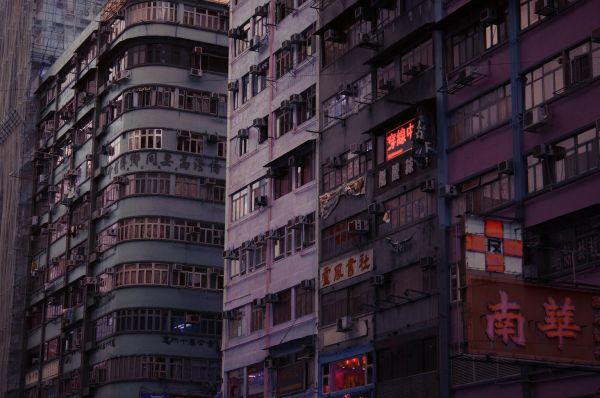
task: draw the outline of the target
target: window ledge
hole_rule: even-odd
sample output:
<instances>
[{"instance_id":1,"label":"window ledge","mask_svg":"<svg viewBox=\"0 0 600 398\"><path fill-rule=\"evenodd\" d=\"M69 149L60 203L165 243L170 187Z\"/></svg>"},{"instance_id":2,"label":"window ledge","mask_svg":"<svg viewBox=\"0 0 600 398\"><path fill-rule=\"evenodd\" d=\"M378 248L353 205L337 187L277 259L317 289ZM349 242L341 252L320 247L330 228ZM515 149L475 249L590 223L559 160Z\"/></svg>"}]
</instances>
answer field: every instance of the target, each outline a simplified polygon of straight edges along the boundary
<instances>
[{"instance_id":1,"label":"window ledge","mask_svg":"<svg viewBox=\"0 0 600 398\"><path fill-rule=\"evenodd\" d=\"M314 179L308 183L305 184L294 190L293 193L297 195L300 194L304 193L304 192L312 189L315 188L316 184L316 179Z\"/></svg>"}]
</instances>

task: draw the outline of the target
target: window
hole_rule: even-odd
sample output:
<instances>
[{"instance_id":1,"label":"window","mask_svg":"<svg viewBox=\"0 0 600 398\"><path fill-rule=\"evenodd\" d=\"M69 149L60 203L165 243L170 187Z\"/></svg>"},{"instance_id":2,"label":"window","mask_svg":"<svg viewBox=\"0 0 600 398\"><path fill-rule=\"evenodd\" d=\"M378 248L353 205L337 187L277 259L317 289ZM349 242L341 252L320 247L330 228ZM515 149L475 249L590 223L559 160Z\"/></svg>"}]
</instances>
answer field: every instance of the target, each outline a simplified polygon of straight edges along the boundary
<instances>
[{"instance_id":1,"label":"window","mask_svg":"<svg viewBox=\"0 0 600 398\"><path fill-rule=\"evenodd\" d=\"M267 191L267 186L268 186L266 177L259 180L253 183L249 186L250 192L250 201L249 205L252 212L260 209L259 201L263 198L268 198Z\"/></svg>"},{"instance_id":2,"label":"window","mask_svg":"<svg viewBox=\"0 0 600 398\"><path fill-rule=\"evenodd\" d=\"M124 188L125 195L148 194L163 194L167 195L170 194L170 176L166 173L138 173L127 175L129 182Z\"/></svg>"},{"instance_id":3,"label":"window","mask_svg":"<svg viewBox=\"0 0 600 398\"><path fill-rule=\"evenodd\" d=\"M286 248L286 240L287 233L291 233L291 231L287 231L286 227L282 227L275 230L276 238L273 239L273 247L274 259L275 261L285 257L286 253L285 246Z\"/></svg>"},{"instance_id":4,"label":"window","mask_svg":"<svg viewBox=\"0 0 600 398\"><path fill-rule=\"evenodd\" d=\"M158 149L162 148L162 129L143 129L141 130L135 130L127 133L128 137L128 150Z\"/></svg>"},{"instance_id":5,"label":"window","mask_svg":"<svg viewBox=\"0 0 600 398\"><path fill-rule=\"evenodd\" d=\"M287 290L277 293L278 298L276 302L272 304L273 321L273 325L277 325L291 320L291 290L287 288Z\"/></svg>"},{"instance_id":6,"label":"window","mask_svg":"<svg viewBox=\"0 0 600 398\"><path fill-rule=\"evenodd\" d=\"M449 121L449 140L451 145L455 145L459 143L495 127L510 120L512 112L511 109L511 95L510 84L506 84L462 106L453 112Z\"/></svg>"},{"instance_id":7,"label":"window","mask_svg":"<svg viewBox=\"0 0 600 398\"><path fill-rule=\"evenodd\" d=\"M302 40L300 44L297 48L297 63L298 65L311 57L316 53L315 42L313 39L314 25L312 25L302 32L301 35Z\"/></svg>"},{"instance_id":8,"label":"window","mask_svg":"<svg viewBox=\"0 0 600 398\"><path fill-rule=\"evenodd\" d=\"M234 311L235 313L232 319L229 319L228 326L229 334L229 338L241 337L243 334L243 324L244 312L242 308L241 308Z\"/></svg>"},{"instance_id":9,"label":"window","mask_svg":"<svg viewBox=\"0 0 600 398\"><path fill-rule=\"evenodd\" d=\"M273 178L274 194L274 198L275 200L291 192L292 190L292 175L289 167L284 167L277 169L277 174L275 178Z\"/></svg>"},{"instance_id":10,"label":"window","mask_svg":"<svg viewBox=\"0 0 600 398\"><path fill-rule=\"evenodd\" d=\"M552 60L524 75L525 89L525 109L530 109L543 103L546 102L552 98L565 87L561 57L557 57Z\"/></svg>"},{"instance_id":11,"label":"window","mask_svg":"<svg viewBox=\"0 0 600 398\"><path fill-rule=\"evenodd\" d=\"M166 1L150 1L132 5L133 6L127 7L125 19L127 25L130 25L147 21L153 21L176 22L176 4Z\"/></svg>"},{"instance_id":12,"label":"window","mask_svg":"<svg viewBox=\"0 0 600 398\"><path fill-rule=\"evenodd\" d=\"M599 164L599 142L598 131L594 128L590 128L578 134L552 145L554 155L536 157L532 155L527 156L528 178L528 192L530 193L541 190L554 184L563 182L598 168Z\"/></svg>"},{"instance_id":13,"label":"window","mask_svg":"<svg viewBox=\"0 0 600 398\"><path fill-rule=\"evenodd\" d=\"M190 131L178 131L177 136L177 150L180 151L198 154L203 154L204 137L202 134L189 132Z\"/></svg>"},{"instance_id":14,"label":"window","mask_svg":"<svg viewBox=\"0 0 600 398\"><path fill-rule=\"evenodd\" d=\"M112 335L114 332L114 314L110 314L106 315L99 318L95 321L95 340L98 341L102 340L107 337Z\"/></svg>"},{"instance_id":15,"label":"window","mask_svg":"<svg viewBox=\"0 0 600 398\"><path fill-rule=\"evenodd\" d=\"M251 311L251 332L253 332L264 329L264 306L255 306L253 303Z\"/></svg>"},{"instance_id":16,"label":"window","mask_svg":"<svg viewBox=\"0 0 600 398\"><path fill-rule=\"evenodd\" d=\"M232 221L235 221L245 216L248 212L249 207L248 200L248 190L246 186L243 189L233 194L232 195Z\"/></svg>"},{"instance_id":17,"label":"window","mask_svg":"<svg viewBox=\"0 0 600 398\"><path fill-rule=\"evenodd\" d=\"M226 159L227 151L227 143L223 140L222 140L217 143L217 155L216 153L217 158Z\"/></svg>"},{"instance_id":18,"label":"window","mask_svg":"<svg viewBox=\"0 0 600 398\"><path fill-rule=\"evenodd\" d=\"M416 189L400 195L385 202L384 207L389 223L382 222L379 226L379 234L385 234L407 225L414 223L436 214L437 210L435 196L429 193L424 192L420 189Z\"/></svg>"},{"instance_id":19,"label":"window","mask_svg":"<svg viewBox=\"0 0 600 398\"><path fill-rule=\"evenodd\" d=\"M520 15L520 26L521 30L522 30L546 18L542 15L540 15L535 13L535 6L536 0L521 0Z\"/></svg>"},{"instance_id":20,"label":"window","mask_svg":"<svg viewBox=\"0 0 600 398\"><path fill-rule=\"evenodd\" d=\"M294 177L295 187L298 188L314 180L314 158L312 153L302 156L297 163L297 165L293 166Z\"/></svg>"},{"instance_id":21,"label":"window","mask_svg":"<svg viewBox=\"0 0 600 398\"><path fill-rule=\"evenodd\" d=\"M294 52L288 49L281 49L274 54L275 60L275 77L277 80L293 69L293 60L292 56Z\"/></svg>"},{"instance_id":22,"label":"window","mask_svg":"<svg viewBox=\"0 0 600 398\"><path fill-rule=\"evenodd\" d=\"M372 145L370 141L365 143L365 147L368 148L367 152L359 155L348 153L341 155L342 163L340 166L334 165L323 165L322 169L323 177L322 182L323 180L322 192L325 193L362 175L373 168L373 162L371 158L371 151Z\"/></svg>"},{"instance_id":23,"label":"window","mask_svg":"<svg viewBox=\"0 0 600 398\"><path fill-rule=\"evenodd\" d=\"M230 45L233 53L232 54L234 58L238 56L249 48L249 43L251 35L250 28L251 30L251 20L249 20L237 28L241 33L240 37L236 37L231 39L233 41L233 45Z\"/></svg>"},{"instance_id":24,"label":"window","mask_svg":"<svg viewBox=\"0 0 600 398\"><path fill-rule=\"evenodd\" d=\"M295 289L295 317L296 319L306 315L312 314L314 311L314 296L315 292L310 289L305 289L298 286Z\"/></svg>"},{"instance_id":25,"label":"window","mask_svg":"<svg viewBox=\"0 0 600 398\"><path fill-rule=\"evenodd\" d=\"M55 338L45 342L44 347L44 361L50 361L54 359L58 358L60 350L59 337Z\"/></svg>"},{"instance_id":26,"label":"window","mask_svg":"<svg viewBox=\"0 0 600 398\"><path fill-rule=\"evenodd\" d=\"M190 25L210 30L227 32L228 26L228 15L215 11L209 10L199 7L184 5L183 20L183 25Z\"/></svg>"},{"instance_id":27,"label":"window","mask_svg":"<svg viewBox=\"0 0 600 398\"><path fill-rule=\"evenodd\" d=\"M295 250L298 251L304 249L313 245L315 241L315 214L314 212L305 216L302 220L302 222L295 226Z\"/></svg>"},{"instance_id":28,"label":"window","mask_svg":"<svg viewBox=\"0 0 600 398\"><path fill-rule=\"evenodd\" d=\"M297 111L297 124L300 125L314 117L316 113L316 86L314 85L309 88L300 94L300 104L296 107Z\"/></svg>"},{"instance_id":29,"label":"window","mask_svg":"<svg viewBox=\"0 0 600 398\"><path fill-rule=\"evenodd\" d=\"M125 264L117 266L115 272L115 287L118 287L134 285L168 285L168 264L152 263L134 263L132 264Z\"/></svg>"},{"instance_id":30,"label":"window","mask_svg":"<svg viewBox=\"0 0 600 398\"><path fill-rule=\"evenodd\" d=\"M371 352L351 358L347 358L337 362L322 365L322 373L323 381L322 383L323 393L328 393L362 386L373 383L373 357Z\"/></svg>"},{"instance_id":31,"label":"window","mask_svg":"<svg viewBox=\"0 0 600 398\"><path fill-rule=\"evenodd\" d=\"M253 33L254 37L258 36L262 40L267 36L268 32L268 15L269 7L266 7L267 12L267 16L261 16L255 15L253 18Z\"/></svg>"},{"instance_id":32,"label":"window","mask_svg":"<svg viewBox=\"0 0 600 398\"><path fill-rule=\"evenodd\" d=\"M418 73L434 65L432 40L430 39L415 48L401 57L401 70L402 72L400 81L404 82L410 80ZM383 77L388 81L395 81L394 77L390 76L390 71L387 74L383 73ZM411 72L415 70L415 74ZM391 66L393 67L393 62Z\"/></svg>"},{"instance_id":33,"label":"window","mask_svg":"<svg viewBox=\"0 0 600 398\"><path fill-rule=\"evenodd\" d=\"M259 74L254 74L252 81L252 96L256 96L259 93L266 89L268 82L267 73L269 69L269 58L258 65L258 69L263 72Z\"/></svg>"},{"instance_id":34,"label":"window","mask_svg":"<svg viewBox=\"0 0 600 398\"><path fill-rule=\"evenodd\" d=\"M366 34L372 34L373 24L371 20L359 20L357 21L351 20L351 25L344 28L343 27L339 29L339 33L343 38L343 42L324 41L323 58L323 65L324 67L332 63L344 55L359 44L363 35Z\"/></svg>"},{"instance_id":35,"label":"window","mask_svg":"<svg viewBox=\"0 0 600 398\"><path fill-rule=\"evenodd\" d=\"M481 214L509 202L514 199L514 177L511 175L499 175L496 171L479 177L474 181L465 182L462 186L474 187L464 193L465 208L464 211L477 214ZM462 201L459 199L456 204Z\"/></svg>"},{"instance_id":36,"label":"window","mask_svg":"<svg viewBox=\"0 0 600 398\"><path fill-rule=\"evenodd\" d=\"M247 74L243 76L242 75L241 82L242 100L242 104L245 104L249 99L252 94L251 92L252 90L252 80L250 74Z\"/></svg>"},{"instance_id":37,"label":"window","mask_svg":"<svg viewBox=\"0 0 600 398\"><path fill-rule=\"evenodd\" d=\"M279 138L293 129L293 113L292 109L286 108L280 108L274 112L274 116L276 125L275 127L276 133L276 138Z\"/></svg>"},{"instance_id":38,"label":"window","mask_svg":"<svg viewBox=\"0 0 600 398\"><path fill-rule=\"evenodd\" d=\"M343 91L327 99L323 104L323 125L327 127L341 120L345 120L351 113L359 110L365 107L368 102L363 98L372 94L371 77L371 73L352 83L345 86Z\"/></svg>"},{"instance_id":39,"label":"window","mask_svg":"<svg viewBox=\"0 0 600 398\"><path fill-rule=\"evenodd\" d=\"M478 56L487 50L497 45L506 41L508 37L507 20L507 10L504 6L501 10L497 10L498 14L498 18L495 22L488 25L482 24L478 21L474 24L458 32L448 35L446 42L446 67L449 72L462 66Z\"/></svg>"},{"instance_id":40,"label":"window","mask_svg":"<svg viewBox=\"0 0 600 398\"><path fill-rule=\"evenodd\" d=\"M238 141L238 156L242 156L246 154L248 150L248 143L249 139L246 137L238 137L240 136L237 137Z\"/></svg>"},{"instance_id":41,"label":"window","mask_svg":"<svg viewBox=\"0 0 600 398\"><path fill-rule=\"evenodd\" d=\"M294 11L294 0L281 0L283 1L277 3L276 6L276 12L275 23L278 24L286 17Z\"/></svg>"},{"instance_id":42,"label":"window","mask_svg":"<svg viewBox=\"0 0 600 398\"><path fill-rule=\"evenodd\" d=\"M172 268L171 276L172 284L173 286L190 288L216 290L222 290L223 286L223 274L222 270L212 269L206 267L175 264Z\"/></svg>"}]
</instances>

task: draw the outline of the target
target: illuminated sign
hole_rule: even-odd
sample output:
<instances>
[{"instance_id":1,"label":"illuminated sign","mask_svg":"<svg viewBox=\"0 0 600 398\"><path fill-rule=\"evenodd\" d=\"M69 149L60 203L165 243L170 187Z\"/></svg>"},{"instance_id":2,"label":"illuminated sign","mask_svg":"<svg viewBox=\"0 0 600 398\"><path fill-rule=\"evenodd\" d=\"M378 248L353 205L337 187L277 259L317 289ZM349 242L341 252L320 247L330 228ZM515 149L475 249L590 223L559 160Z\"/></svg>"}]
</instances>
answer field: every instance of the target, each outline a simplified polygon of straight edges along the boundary
<instances>
[{"instance_id":1,"label":"illuminated sign","mask_svg":"<svg viewBox=\"0 0 600 398\"><path fill-rule=\"evenodd\" d=\"M600 297L600 293L594 293L589 291L551 287L528 284L511 279L499 280L467 276L466 300L467 350L469 354L488 355L521 359L600 365Z\"/></svg>"},{"instance_id":2,"label":"illuminated sign","mask_svg":"<svg viewBox=\"0 0 600 398\"><path fill-rule=\"evenodd\" d=\"M320 270L320 287L322 288L327 287L348 279L368 272L373 269L373 252L372 249L364 251L334 262L324 266Z\"/></svg>"},{"instance_id":3,"label":"illuminated sign","mask_svg":"<svg viewBox=\"0 0 600 398\"><path fill-rule=\"evenodd\" d=\"M387 132L385 137L386 143L386 160L390 160L399 156L407 152L412 149L412 142L413 132L415 125L415 120L413 119Z\"/></svg>"},{"instance_id":4,"label":"illuminated sign","mask_svg":"<svg viewBox=\"0 0 600 398\"><path fill-rule=\"evenodd\" d=\"M519 223L469 215L465 218L465 257L467 269L512 274L522 274L522 258L523 254L522 227Z\"/></svg>"}]
</instances>

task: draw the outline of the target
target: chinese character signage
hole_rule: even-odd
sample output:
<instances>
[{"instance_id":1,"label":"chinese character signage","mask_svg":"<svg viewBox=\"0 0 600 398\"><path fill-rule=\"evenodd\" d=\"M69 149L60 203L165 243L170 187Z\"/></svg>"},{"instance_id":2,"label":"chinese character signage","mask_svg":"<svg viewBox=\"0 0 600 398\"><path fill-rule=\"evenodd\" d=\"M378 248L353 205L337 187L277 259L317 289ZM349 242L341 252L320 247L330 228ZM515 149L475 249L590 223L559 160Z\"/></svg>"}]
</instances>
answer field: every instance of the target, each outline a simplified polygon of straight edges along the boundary
<instances>
[{"instance_id":1,"label":"chinese character signage","mask_svg":"<svg viewBox=\"0 0 600 398\"><path fill-rule=\"evenodd\" d=\"M521 224L504 220L499 220L468 215L465 220L465 261L468 269L509 274L522 274L522 258L523 254L522 229Z\"/></svg>"},{"instance_id":2,"label":"chinese character signage","mask_svg":"<svg viewBox=\"0 0 600 398\"><path fill-rule=\"evenodd\" d=\"M560 288L528 284L515 280L493 280L480 277L467 277L467 285L465 315L467 338L467 351L471 354L490 355L523 359L600 365L600 292Z\"/></svg>"},{"instance_id":3,"label":"chinese character signage","mask_svg":"<svg viewBox=\"0 0 600 398\"><path fill-rule=\"evenodd\" d=\"M361 252L334 262L320 268L320 287L323 288L362 274L371 271L373 268L373 252L372 249Z\"/></svg>"},{"instance_id":4,"label":"chinese character signage","mask_svg":"<svg viewBox=\"0 0 600 398\"><path fill-rule=\"evenodd\" d=\"M386 133L386 160L390 160L399 156L407 152L412 149L412 144L413 132L415 125L415 120L413 119L401 125Z\"/></svg>"}]
</instances>

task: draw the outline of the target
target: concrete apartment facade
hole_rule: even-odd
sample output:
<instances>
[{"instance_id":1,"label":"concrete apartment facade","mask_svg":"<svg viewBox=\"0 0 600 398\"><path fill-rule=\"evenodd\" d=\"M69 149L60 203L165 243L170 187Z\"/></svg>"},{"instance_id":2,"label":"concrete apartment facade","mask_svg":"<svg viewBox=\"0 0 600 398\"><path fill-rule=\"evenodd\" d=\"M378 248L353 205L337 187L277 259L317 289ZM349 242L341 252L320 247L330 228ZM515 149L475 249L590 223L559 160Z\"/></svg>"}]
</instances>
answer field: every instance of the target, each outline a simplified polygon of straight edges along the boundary
<instances>
[{"instance_id":1,"label":"concrete apartment facade","mask_svg":"<svg viewBox=\"0 0 600 398\"><path fill-rule=\"evenodd\" d=\"M493 2L416 0L412 1L316 1L320 19L316 33L321 39L319 92L320 148L318 395L324 397L478 397L482 396L579 397L597 395L596 314L598 247L598 108L592 105L598 97L599 3L592 1L515 1Z\"/></svg>"},{"instance_id":2,"label":"concrete apartment facade","mask_svg":"<svg viewBox=\"0 0 600 398\"><path fill-rule=\"evenodd\" d=\"M38 77L44 69L50 66L75 37L83 30L100 10L103 2L98 0L66 4L60 0L0 2L4 22L0 30L0 54L2 54L0 84L0 214L3 223L0 229L0 289L2 293L0 304L0 395L4 397L15 397L20 396L22 354L25 301L28 267L29 225L31 217L32 183L32 153L35 144L37 103L33 94L39 83ZM73 18L76 11L79 17Z\"/></svg>"},{"instance_id":3,"label":"concrete apartment facade","mask_svg":"<svg viewBox=\"0 0 600 398\"><path fill-rule=\"evenodd\" d=\"M22 387L24 397L57 397L80 396L109 397L212 397L220 388L221 357L222 254L224 235L224 218L227 43L228 12L226 5L214 2L158 1L109 1L97 18L43 76L38 92L40 108L34 158L35 188L32 210L29 282Z\"/></svg>"},{"instance_id":4,"label":"concrete apartment facade","mask_svg":"<svg viewBox=\"0 0 600 398\"><path fill-rule=\"evenodd\" d=\"M314 396L316 379L315 353L316 349L315 282L317 266L315 223L317 190L316 153L316 76L318 69L313 33L317 14L307 1L268 2L245 0L230 3L230 50L228 144L225 264L223 363L224 397Z\"/></svg>"}]
</instances>

